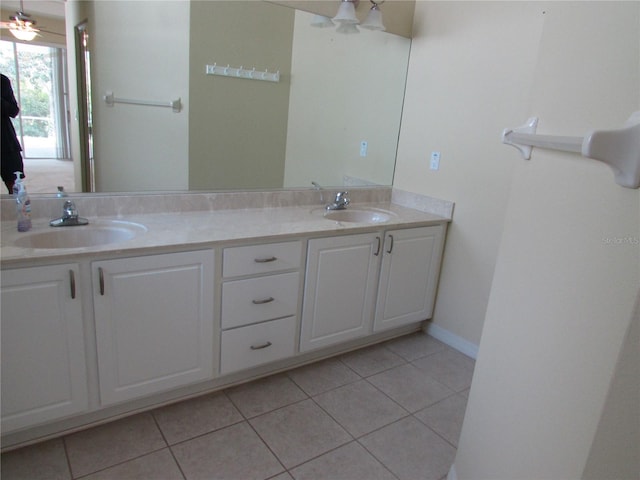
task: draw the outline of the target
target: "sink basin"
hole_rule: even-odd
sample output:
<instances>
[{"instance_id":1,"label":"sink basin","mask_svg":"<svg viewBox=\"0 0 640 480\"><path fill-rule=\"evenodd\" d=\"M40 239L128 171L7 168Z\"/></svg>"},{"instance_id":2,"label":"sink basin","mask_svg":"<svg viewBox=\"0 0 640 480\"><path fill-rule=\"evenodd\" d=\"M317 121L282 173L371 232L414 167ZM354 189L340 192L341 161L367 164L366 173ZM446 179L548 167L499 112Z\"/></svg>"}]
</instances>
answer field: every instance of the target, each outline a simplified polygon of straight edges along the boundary
<instances>
[{"instance_id":1,"label":"sink basin","mask_svg":"<svg viewBox=\"0 0 640 480\"><path fill-rule=\"evenodd\" d=\"M326 211L324 218L334 221L342 222L365 223L383 223L391 219L395 214L391 212L379 209L367 208L356 208L350 209L348 208L344 210L336 210Z\"/></svg>"},{"instance_id":2,"label":"sink basin","mask_svg":"<svg viewBox=\"0 0 640 480\"><path fill-rule=\"evenodd\" d=\"M133 239L136 235L148 231L145 226L137 223L122 221L110 221L91 224L86 226L52 227L45 231L28 233L16 240L16 246L25 248L48 249L83 248L122 242Z\"/></svg>"}]
</instances>

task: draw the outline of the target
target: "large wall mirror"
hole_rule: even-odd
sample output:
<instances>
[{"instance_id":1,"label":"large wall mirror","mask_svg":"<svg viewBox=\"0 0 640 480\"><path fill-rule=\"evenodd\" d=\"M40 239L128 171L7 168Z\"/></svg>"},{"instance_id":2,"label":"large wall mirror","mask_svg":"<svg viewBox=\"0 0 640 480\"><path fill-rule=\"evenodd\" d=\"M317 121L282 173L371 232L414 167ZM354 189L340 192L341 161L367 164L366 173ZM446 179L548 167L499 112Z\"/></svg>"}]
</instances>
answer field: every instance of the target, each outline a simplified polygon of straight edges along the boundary
<instances>
[{"instance_id":1,"label":"large wall mirror","mask_svg":"<svg viewBox=\"0 0 640 480\"><path fill-rule=\"evenodd\" d=\"M309 187L313 181L325 186L392 184L411 39L395 34L361 29L359 34L344 35L331 28L318 28L311 25L313 14L274 3L254 1L151 0L85 1L67 0L67 21L85 27L90 68L92 173L96 192L196 191ZM207 73L207 65L252 70L279 74L279 82ZM104 99L109 94L135 103L111 103ZM180 98L179 112L168 106L144 105L148 102L168 105ZM359 8L369 9L363 0Z\"/></svg>"}]
</instances>

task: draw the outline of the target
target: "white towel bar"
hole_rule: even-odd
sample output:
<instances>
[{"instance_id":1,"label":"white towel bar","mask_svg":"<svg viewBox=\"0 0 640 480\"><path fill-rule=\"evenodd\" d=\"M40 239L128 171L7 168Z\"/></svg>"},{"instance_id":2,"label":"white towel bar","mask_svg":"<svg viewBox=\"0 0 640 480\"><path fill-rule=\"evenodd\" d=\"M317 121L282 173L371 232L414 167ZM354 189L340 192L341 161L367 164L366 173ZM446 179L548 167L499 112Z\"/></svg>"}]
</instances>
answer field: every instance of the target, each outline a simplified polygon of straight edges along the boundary
<instances>
[{"instance_id":1,"label":"white towel bar","mask_svg":"<svg viewBox=\"0 0 640 480\"><path fill-rule=\"evenodd\" d=\"M165 107L172 108L175 113L180 112L182 108L181 99L179 98L176 100L169 102L150 101L146 100L140 100L121 98L115 97L113 92L107 91L103 98L108 106L112 106L116 103L149 106Z\"/></svg>"},{"instance_id":2,"label":"white towel bar","mask_svg":"<svg viewBox=\"0 0 640 480\"><path fill-rule=\"evenodd\" d=\"M601 161L609 165L613 169L616 183L627 188L640 188L640 110L632 115L622 128L613 130L595 130L582 137L547 135L536 135L538 117L532 117L523 125L516 128L504 130L502 136L503 143L513 146L519 150L525 159L530 159L532 147L538 147L583 154L583 156Z\"/></svg>"}]
</instances>

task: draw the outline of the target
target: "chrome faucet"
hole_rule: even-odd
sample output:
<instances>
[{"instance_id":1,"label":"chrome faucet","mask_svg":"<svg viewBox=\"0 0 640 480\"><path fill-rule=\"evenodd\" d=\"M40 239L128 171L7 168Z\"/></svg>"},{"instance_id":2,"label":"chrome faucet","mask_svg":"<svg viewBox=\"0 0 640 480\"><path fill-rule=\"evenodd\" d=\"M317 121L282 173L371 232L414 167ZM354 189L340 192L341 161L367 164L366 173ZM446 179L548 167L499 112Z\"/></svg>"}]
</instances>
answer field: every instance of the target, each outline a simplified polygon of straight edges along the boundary
<instances>
[{"instance_id":1,"label":"chrome faucet","mask_svg":"<svg viewBox=\"0 0 640 480\"><path fill-rule=\"evenodd\" d=\"M326 210L341 210L346 209L347 205L351 202L348 196L348 191L343 192L337 192L335 197L334 202L326 206Z\"/></svg>"},{"instance_id":2,"label":"chrome faucet","mask_svg":"<svg viewBox=\"0 0 640 480\"><path fill-rule=\"evenodd\" d=\"M315 190L317 190L320 194L320 203L324 203L324 195L322 186L317 183L318 182L312 181L311 183L313 186Z\"/></svg>"},{"instance_id":3,"label":"chrome faucet","mask_svg":"<svg viewBox=\"0 0 640 480\"><path fill-rule=\"evenodd\" d=\"M74 202L70 200L65 200L63 207L63 214L61 218L54 219L50 221L50 226L56 227L69 226L77 226L86 225L90 222L85 218L79 217L78 212L76 206Z\"/></svg>"}]
</instances>

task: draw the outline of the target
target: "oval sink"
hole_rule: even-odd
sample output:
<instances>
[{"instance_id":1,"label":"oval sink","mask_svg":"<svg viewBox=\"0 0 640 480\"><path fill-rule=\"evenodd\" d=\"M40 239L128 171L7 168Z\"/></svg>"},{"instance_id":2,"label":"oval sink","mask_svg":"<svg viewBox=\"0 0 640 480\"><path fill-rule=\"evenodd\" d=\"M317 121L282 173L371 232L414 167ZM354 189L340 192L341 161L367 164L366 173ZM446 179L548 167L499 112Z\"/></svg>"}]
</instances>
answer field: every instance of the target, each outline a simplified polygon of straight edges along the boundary
<instances>
[{"instance_id":1,"label":"oval sink","mask_svg":"<svg viewBox=\"0 0 640 480\"><path fill-rule=\"evenodd\" d=\"M84 226L58 227L50 227L47 231L29 233L16 240L16 246L25 248L46 249L84 248L127 241L132 239L139 234L148 231L145 226L137 223L122 221L109 221L111 222L91 224Z\"/></svg>"},{"instance_id":2,"label":"oval sink","mask_svg":"<svg viewBox=\"0 0 640 480\"><path fill-rule=\"evenodd\" d=\"M328 211L324 214L324 218L334 221L360 223L382 223L391 219L391 217L396 215L392 212L376 209L361 209L353 208L355 209L336 210Z\"/></svg>"}]
</instances>

